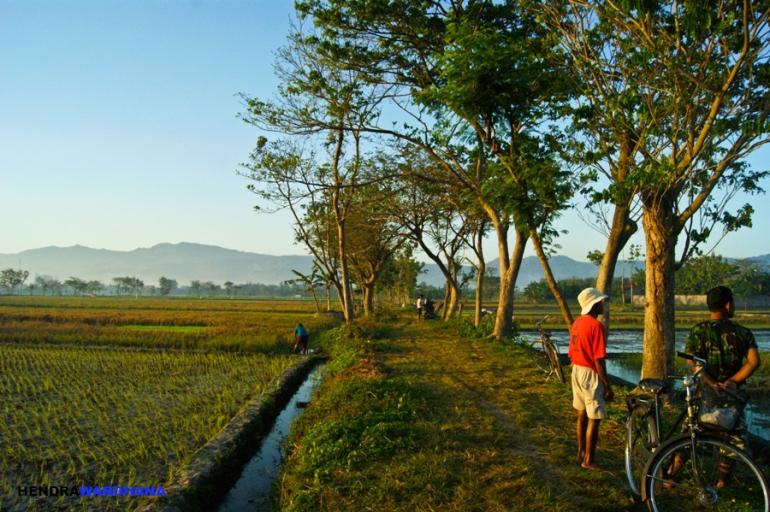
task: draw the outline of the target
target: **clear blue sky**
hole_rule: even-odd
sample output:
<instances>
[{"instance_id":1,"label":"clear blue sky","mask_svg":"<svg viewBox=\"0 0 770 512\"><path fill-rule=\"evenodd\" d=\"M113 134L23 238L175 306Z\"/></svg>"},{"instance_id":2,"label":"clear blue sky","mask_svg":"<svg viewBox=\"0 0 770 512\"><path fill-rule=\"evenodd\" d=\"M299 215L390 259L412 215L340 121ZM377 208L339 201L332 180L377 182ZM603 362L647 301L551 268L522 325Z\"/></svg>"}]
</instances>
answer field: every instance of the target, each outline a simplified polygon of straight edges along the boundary
<instances>
[{"instance_id":1,"label":"clear blue sky","mask_svg":"<svg viewBox=\"0 0 770 512\"><path fill-rule=\"evenodd\" d=\"M274 50L284 43L293 9L292 0L186 1L107 0L73 1L0 0L0 254L45 246L82 244L92 247L125 250L167 242L190 241L270 254L304 253L303 248L294 245L290 219L286 214L266 215L252 212L254 198L245 189L247 182L235 174L239 163L246 160L258 133L235 117L242 109L237 92L269 98L277 86L272 69ZM765 196L753 199L757 211L754 230L731 235L718 251L733 257L770 253L770 209ZM603 248L603 239L568 211L557 227L571 232L560 239L561 253L583 260L588 250ZM752 161L768 166L770 152L765 150ZM496 257L494 245L489 243L488 257Z\"/></svg>"}]
</instances>

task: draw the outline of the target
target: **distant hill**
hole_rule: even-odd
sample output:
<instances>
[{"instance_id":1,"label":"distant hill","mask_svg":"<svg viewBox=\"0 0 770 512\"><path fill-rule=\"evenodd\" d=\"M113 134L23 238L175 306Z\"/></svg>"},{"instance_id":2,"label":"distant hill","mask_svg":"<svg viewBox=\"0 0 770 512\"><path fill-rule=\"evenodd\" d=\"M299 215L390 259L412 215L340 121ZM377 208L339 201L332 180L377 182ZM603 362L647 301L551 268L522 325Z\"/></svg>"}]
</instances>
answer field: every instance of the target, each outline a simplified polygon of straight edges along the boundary
<instances>
[{"instance_id":1,"label":"distant hill","mask_svg":"<svg viewBox=\"0 0 770 512\"><path fill-rule=\"evenodd\" d=\"M569 257L556 255L550 259L551 268L557 280L568 278L591 278L596 276L597 268L593 263L582 261L577 261ZM534 255L523 258L516 286L523 288L533 281L539 281L545 277L539 261ZM419 278L427 283L439 286L443 286L443 277L437 265L425 265L427 272ZM628 276L632 273L632 269L643 267L644 262L636 262L620 261L616 268L616 276L623 272ZM488 267L498 274L499 270L498 260L496 259L488 263Z\"/></svg>"},{"instance_id":2,"label":"distant hill","mask_svg":"<svg viewBox=\"0 0 770 512\"><path fill-rule=\"evenodd\" d=\"M293 277L292 268L306 273L311 269L312 257L303 255L274 256L228 249L216 246L188 243L169 244L164 243L148 248L141 248L129 251L116 251L90 248L78 245L69 247L48 247L24 251L16 254L0 254L0 269L12 267L28 270L31 276L45 275L63 279L73 276L88 280L98 280L108 283L116 276L132 276L140 278L147 284L155 284L161 276L176 279L180 285L186 285L193 280L222 282L277 284ZM552 269L557 279L573 277L584 278L596 276L596 268L592 263L574 260L565 256L554 256L551 260ZM517 285L521 287L543 278L543 272L537 259L533 256L523 259ZM420 275L419 281L436 286L443 286L443 276L435 264L425 264L426 272ZM641 267L643 262L618 262L617 275L624 271L627 277L634 267ZM770 268L770 254L753 257L747 260ZM498 266L497 259L487 263L496 273Z\"/></svg>"},{"instance_id":3,"label":"distant hill","mask_svg":"<svg viewBox=\"0 0 770 512\"><path fill-rule=\"evenodd\" d=\"M752 263L756 264L769 270L770 270L770 254L763 255L747 258L746 260Z\"/></svg>"},{"instance_id":4,"label":"distant hill","mask_svg":"<svg viewBox=\"0 0 770 512\"><path fill-rule=\"evenodd\" d=\"M191 243L168 244L164 243L148 248L141 248L129 251L116 251L90 248L78 245L70 247L48 247L11 254L0 255L0 268L22 268L28 270L31 276L46 275L62 279L73 276L88 280L98 280L109 283L116 276L132 276L140 278L147 284L155 284L161 276L176 279L180 285L187 285L191 280L212 281L220 284L229 280L238 283L248 282L274 284L293 278L292 269L308 272L312 263L312 258L304 255L276 256L245 252L214 246Z\"/></svg>"}]
</instances>

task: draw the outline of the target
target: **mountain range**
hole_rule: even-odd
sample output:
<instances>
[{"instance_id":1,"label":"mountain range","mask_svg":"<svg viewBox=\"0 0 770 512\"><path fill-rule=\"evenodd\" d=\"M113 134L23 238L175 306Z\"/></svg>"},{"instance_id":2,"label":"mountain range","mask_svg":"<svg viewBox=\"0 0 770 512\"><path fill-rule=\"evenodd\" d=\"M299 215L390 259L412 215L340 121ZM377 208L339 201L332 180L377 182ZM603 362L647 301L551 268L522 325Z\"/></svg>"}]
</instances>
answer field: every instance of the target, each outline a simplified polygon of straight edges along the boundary
<instances>
[{"instance_id":1,"label":"mountain range","mask_svg":"<svg viewBox=\"0 0 770 512\"><path fill-rule=\"evenodd\" d=\"M63 279L73 276L87 280L99 280L109 284L114 277L125 276L139 277L147 284L155 284L161 276L178 280L179 285L188 285L192 280L220 282L276 284L295 277L291 271L309 272L313 257L304 255L274 256L228 249L217 246L183 242L175 244L163 243L147 248L140 248L128 251L118 251L90 248L79 245L68 247L47 247L23 251L15 254L0 254L0 268L21 268L30 272L30 276L43 275ZM589 262L575 260L566 256L553 256L551 260L552 269L557 279L573 277L583 278L596 276L596 266ZM517 285L521 287L543 278L542 268L534 255L523 259ZM443 276L435 264L425 264L425 271L417 280L433 286L443 286ZM642 262L621 261L617 269L617 275L623 272L628 276L632 269L642 267ZM747 259L765 266L770 266L770 254ZM491 269L497 269L497 259L487 263Z\"/></svg>"}]
</instances>

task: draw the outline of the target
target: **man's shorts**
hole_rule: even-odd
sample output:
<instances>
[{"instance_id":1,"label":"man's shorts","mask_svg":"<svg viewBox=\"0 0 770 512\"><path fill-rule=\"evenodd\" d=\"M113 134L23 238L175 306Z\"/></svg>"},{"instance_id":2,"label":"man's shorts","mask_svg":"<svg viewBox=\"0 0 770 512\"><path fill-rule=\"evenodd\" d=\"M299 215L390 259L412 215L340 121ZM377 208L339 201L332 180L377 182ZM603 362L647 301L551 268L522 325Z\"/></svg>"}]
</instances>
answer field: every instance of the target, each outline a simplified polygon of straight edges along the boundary
<instances>
[{"instance_id":1,"label":"man's shorts","mask_svg":"<svg viewBox=\"0 0 770 512\"><path fill-rule=\"evenodd\" d=\"M605 403L604 398L604 387L599 378L597 372L589 368L573 364L572 369L571 380L573 395L573 407L579 411L586 411L588 418L593 419L602 419L606 417Z\"/></svg>"}]
</instances>

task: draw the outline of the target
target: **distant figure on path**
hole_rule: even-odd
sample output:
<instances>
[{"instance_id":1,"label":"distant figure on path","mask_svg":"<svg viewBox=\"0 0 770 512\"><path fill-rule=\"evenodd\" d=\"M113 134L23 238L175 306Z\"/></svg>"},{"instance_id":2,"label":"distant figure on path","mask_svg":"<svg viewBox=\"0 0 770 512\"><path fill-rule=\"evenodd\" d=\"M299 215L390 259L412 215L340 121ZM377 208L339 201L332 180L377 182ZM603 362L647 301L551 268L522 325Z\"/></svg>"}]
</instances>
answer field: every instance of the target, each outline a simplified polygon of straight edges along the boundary
<instances>
[{"instance_id":1,"label":"distant figure on path","mask_svg":"<svg viewBox=\"0 0 770 512\"><path fill-rule=\"evenodd\" d=\"M293 348L293 352L297 352L299 348L299 352L302 354L307 354L309 336L308 332L302 323L298 323L296 327L294 332L295 336L295 343Z\"/></svg>"},{"instance_id":2,"label":"distant figure on path","mask_svg":"<svg viewBox=\"0 0 770 512\"><path fill-rule=\"evenodd\" d=\"M577 461L580 466L587 469L601 469L594 463L594 456L599 434L600 420L606 417L605 401L612 401L614 395L607 378L605 363L606 353L606 341L604 325L596 319L604 310L603 302L608 297L594 288L585 288L578 296L578 301L581 307L581 316L575 320L570 330L570 341L568 354L572 362L572 371L571 380L573 395L573 406L577 411L576 435L577 443Z\"/></svg>"},{"instance_id":3,"label":"distant figure on path","mask_svg":"<svg viewBox=\"0 0 770 512\"><path fill-rule=\"evenodd\" d=\"M423 294L420 294L417 299L416 301L417 315L417 320L419 321L422 319L425 305L426 305L426 300Z\"/></svg>"}]
</instances>

